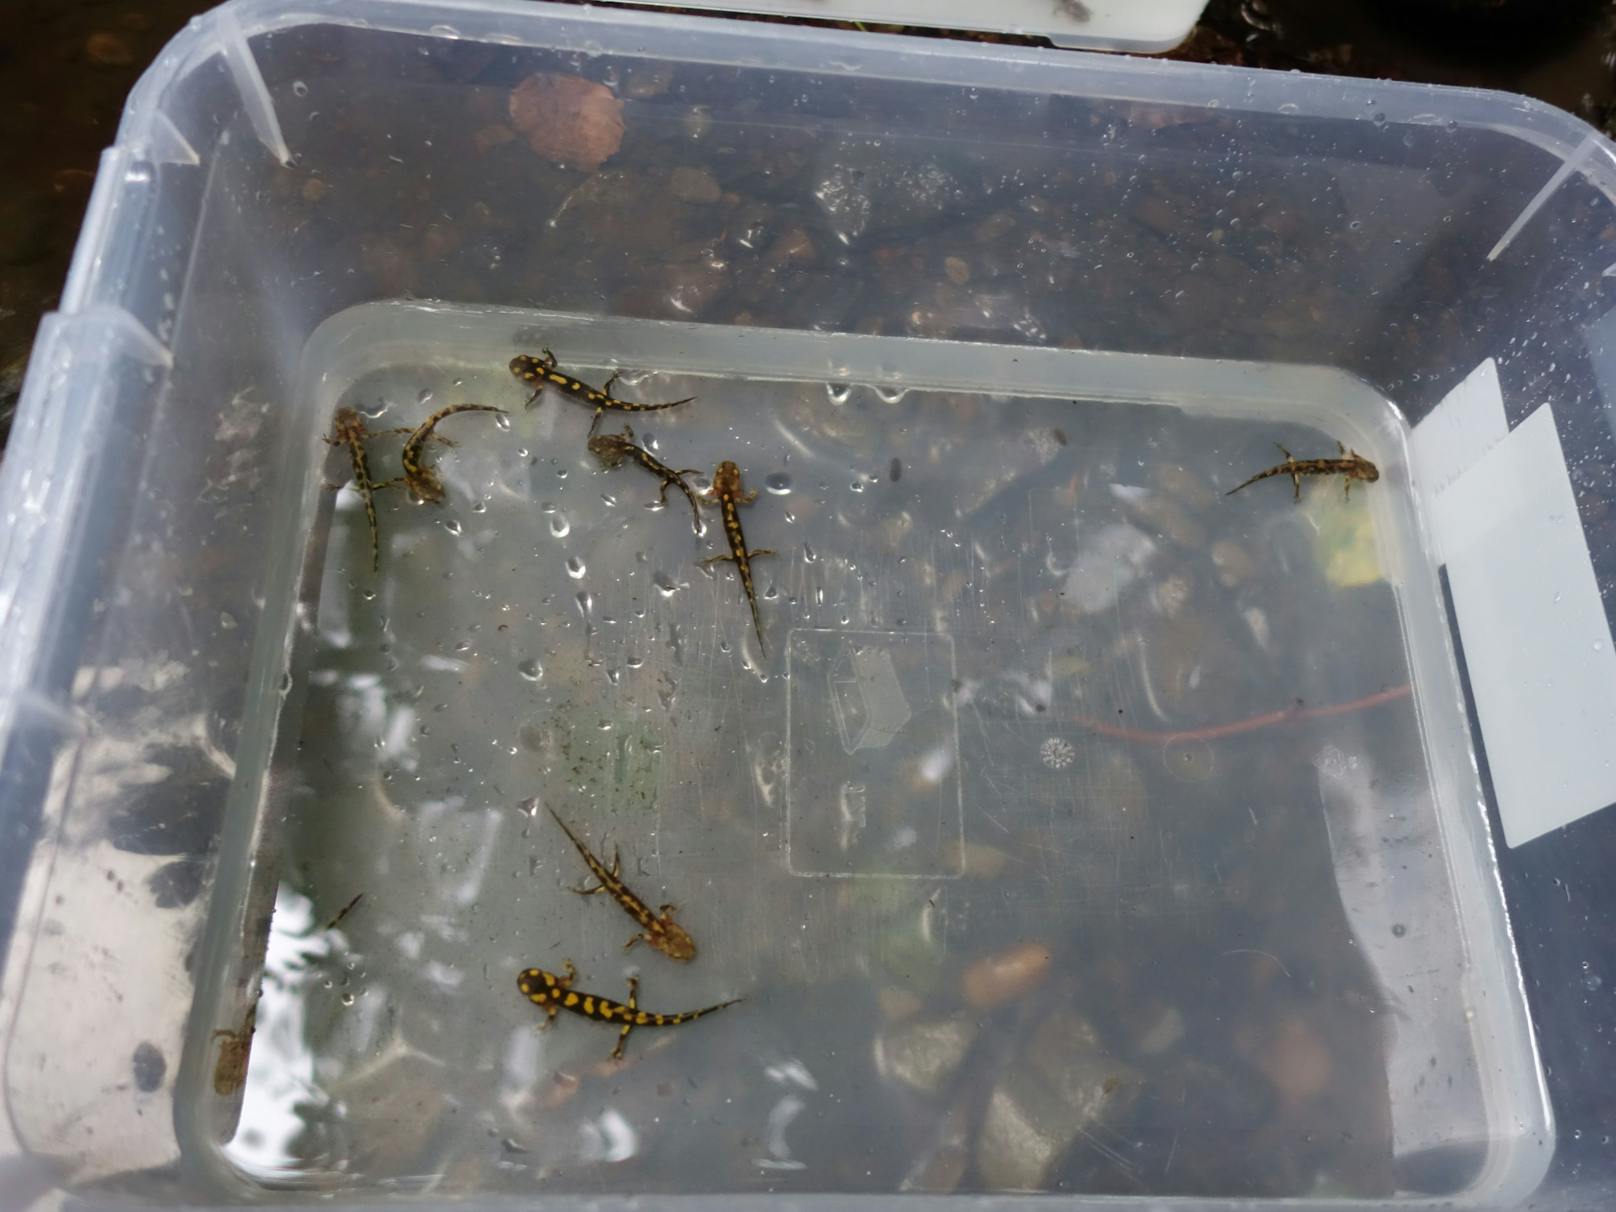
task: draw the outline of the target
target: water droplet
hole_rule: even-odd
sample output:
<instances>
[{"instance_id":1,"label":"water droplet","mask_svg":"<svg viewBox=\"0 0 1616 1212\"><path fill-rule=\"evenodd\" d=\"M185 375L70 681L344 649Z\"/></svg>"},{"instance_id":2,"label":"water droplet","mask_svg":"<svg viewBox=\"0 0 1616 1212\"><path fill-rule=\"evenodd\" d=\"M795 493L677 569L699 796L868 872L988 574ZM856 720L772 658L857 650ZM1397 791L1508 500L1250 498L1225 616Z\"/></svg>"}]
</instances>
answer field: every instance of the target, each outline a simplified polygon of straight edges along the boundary
<instances>
[{"instance_id":1,"label":"water droplet","mask_svg":"<svg viewBox=\"0 0 1616 1212\"><path fill-rule=\"evenodd\" d=\"M879 386L874 390L877 397L882 403L893 404L901 402L907 391L905 387Z\"/></svg>"},{"instance_id":2,"label":"water droplet","mask_svg":"<svg viewBox=\"0 0 1616 1212\"><path fill-rule=\"evenodd\" d=\"M791 491L791 479L786 473L775 473L768 476L765 481L765 485L769 493L776 495L789 495Z\"/></svg>"},{"instance_id":3,"label":"water droplet","mask_svg":"<svg viewBox=\"0 0 1616 1212\"><path fill-rule=\"evenodd\" d=\"M665 572L659 572L653 575L653 583L657 590L664 598L671 597L680 587Z\"/></svg>"},{"instance_id":4,"label":"water droplet","mask_svg":"<svg viewBox=\"0 0 1616 1212\"><path fill-rule=\"evenodd\" d=\"M235 630L238 624L236 619L230 612L226 611L220 614L219 621L219 625L222 630ZM1596 643L1596 649L1600 646Z\"/></svg>"},{"instance_id":5,"label":"water droplet","mask_svg":"<svg viewBox=\"0 0 1616 1212\"><path fill-rule=\"evenodd\" d=\"M442 522L443 527L452 535L459 536L463 531L462 525L456 518L449 518Z\"/></svg>"},{"instance_id":6,"label":"water droplet","mask_svg":"<svg viewBox=\"0 0 1616 1212\"><path fill-rule=\"evenodd\" d=\"M520 675L527 680L537 682L543 678L543 667L537 659L529 658L518 663L517 670Z\"/></svg>"},{"instance_id":7,"label":"water droplet","mask_svg":"<svg viewBox=\"0 0 1616 1212\"><path fill-rule=\"evenodd\" d=\"M293 683L292 674L288 670L281 677L278 689L280 694L284 696L290 693Z\"/></svg>"},{"instance_id":8,"label":"water droplet","mask_svg":"<svg viewBox=\"0 0 1616 1212\"><path fill-rule=\"evenodd\" d=\"M850 397L852 389L851 384L840 382L833 382L826 385L829 401L834 405L844 405Z\"/></svg>"},{"instance_id":9,"label":"water droplet","mask_svg":"<svg viewBox=\"0 0 1616 1212\"><path fill-rule=\"evenodd\" d=\"M502 431L509 432L512 427L512 422L508 414L504 412L499 412L494 415L494 424Z\"/></svg>"},{"instance_id":10,"label":"water droplet","mask_svg":"<svg viewBox=\"0 0 1616 1212\"><path fill-rule=\"evenodd\" d=\"M432 401L434 393L430 388L423 388L418 394L417 399L419 404L426 405Z\"/></svg>"},{"instance_id":11,"label":"water droplet","mask_svg":"<svg viewBox=\"0 0 1616 1212\"><path fill-rule=\"evenodd\" d=\"M570 556L566 562L567 573L574 579L581 579L587 571L584 561L576 556Z\"/></svg>"},{"instance_id":12,"label":"water droplet","mask_svg":"<svg viewBox=\"0 0 1616 1212\"><path fill-rule=\"evenodd\" d=\"M811 546L806 542L803 543L803 558L806 563L812 563L817 562L818 558L817 554Z\"/></svg>"},{"instance_id":13,"label":"water droplet","mask_svg":"<svg viewBox=\"0 0 1616 1212\"><path fill-rule=\"evenodd\" d=\"M563 514L554 513L549 520L549 529L553 537L564 538L570 533L570 523ZM573 575L581 575L581 572ZM580 561L580 571L582 566Z\"/></svg>"},{"instance_id":14,"label":"water droplet","mask_svg":"<svg viewBox=\"0 0 1616 1212\"><path fill-rule=\"evenodd\" d=\"M592 610L593 602L592 595L586 591L580 591L575 597L575 601L583 617L587 621Z\"/></svg>"},{"instance_id":15,"label":"water droplet","mask_svg":"<svg viewBox=\"0 0 1616 1212\"><path fill-rule=\"evenodd\" d=\"M350 1007L355 1004L356 998L352 992L342 994L340 999L343 1006Z\"/></svg>"},{"instance_id":16,"label":"water droplet","mask_svg":"<svg viewBox=\"0 0 1616 1212\"><path fill-rule=\"evenodd\" d=\"M849 486L850 491L856 493L861 493L865 491L866 486L865 482L861 477L852 481Z\"/></svg>"},{"instance_id":17,"label":"water droplet","mask_svg":"<svg viewBox=\"0 0 1616 1212\"><path fill-rule=\"evenodd\" d=\"M631 669L638 669L642 667L644 663L644 658L639 656L631 656L626 659L626 665Z\"/></svg>"},{"instance_id":18,"label":"water droplet","mask_svg":"<svg viewBox=\"0 0 1616 1212\"><path fill-rule=\"evenodd\" d=\"M486 513L487 509L487 505L486 501L480 499L472 503L471 509L473 513L480 514Z\"/></svg>"},{"instance_id":19,"label":"water droplet","mask_svg":"<svg viewBox=\"0 0 1616 1212\"><path fill-rule=\"evenodd\" d=\"M622 670L618 668L611 668L606 671L606 676L609 683L615 686L620 684L622 676Z\"/></svg>"},{"instance_id":20,"label":"water droplet","mask_svg":"<svg viewBox=\"0 0 1616 1212\"><path fill-rule=\"evenodd\" d=\"M536 817L542 805L540 796L534 796L523 800L518 805L518 810L528 817Z\"/></svg>"},{"instance_id":21,"label":"water droplet","mask_svg":"<svg viewBox=\"0 0 1616 1212\"><path fill-rule=\"evenodd\" d=\"M301 98L306 97L309 92L308 85L303 81L297 80L292 83L291 88L294 96Z\"/></svg>"}]
</instances>

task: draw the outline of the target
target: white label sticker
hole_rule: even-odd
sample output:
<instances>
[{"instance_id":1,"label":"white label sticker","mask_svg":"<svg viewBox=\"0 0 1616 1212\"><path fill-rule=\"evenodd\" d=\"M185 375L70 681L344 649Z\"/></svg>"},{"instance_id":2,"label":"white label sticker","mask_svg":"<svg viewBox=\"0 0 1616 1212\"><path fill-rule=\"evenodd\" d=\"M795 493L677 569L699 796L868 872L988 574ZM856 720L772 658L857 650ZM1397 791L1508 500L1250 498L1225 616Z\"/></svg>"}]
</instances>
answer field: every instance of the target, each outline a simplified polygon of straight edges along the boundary
<instances>
[{"instance_id":1,"label":"white label sticker","mask_svg":"<svg viewBox=\"0 0 1616 1212\"><path fill-rule=\"evenodd\" d=\"M1474 375L1415 430L1414 453L1431 529L1447 567L1458 625L1506 841L1513 848L1616 801L1616 655L1551 409L1546 403L1504 438L1487 442L1503 412L1475 390ZM1485 450L1467 467L1456 462L1456 452Z\"/></svg>"}]
</instances>

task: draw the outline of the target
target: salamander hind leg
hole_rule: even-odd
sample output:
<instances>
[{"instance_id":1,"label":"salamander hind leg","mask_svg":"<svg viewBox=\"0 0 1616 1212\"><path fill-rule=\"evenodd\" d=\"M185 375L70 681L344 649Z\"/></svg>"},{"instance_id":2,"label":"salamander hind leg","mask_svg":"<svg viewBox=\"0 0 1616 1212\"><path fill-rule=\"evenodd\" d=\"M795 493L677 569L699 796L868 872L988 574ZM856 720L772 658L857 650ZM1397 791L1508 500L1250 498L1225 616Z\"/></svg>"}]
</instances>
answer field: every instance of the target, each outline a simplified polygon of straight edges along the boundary
<instances>
[{"instance_id":1,"label":"salamander hind leg","mask_svg":"<svg viewBox=\"0 0 1616 1212\"><path fill-rule=\"evenodd\" d=\"M635 1023L635 1016L632 1012L637 1011L637 997L638 981L636 977L629 977L628 982L629 991L625 1004L624 1022L611 1055L613 1059L622 1059L624 1047L627 1039Z\"/></svg>"}]
</instances>

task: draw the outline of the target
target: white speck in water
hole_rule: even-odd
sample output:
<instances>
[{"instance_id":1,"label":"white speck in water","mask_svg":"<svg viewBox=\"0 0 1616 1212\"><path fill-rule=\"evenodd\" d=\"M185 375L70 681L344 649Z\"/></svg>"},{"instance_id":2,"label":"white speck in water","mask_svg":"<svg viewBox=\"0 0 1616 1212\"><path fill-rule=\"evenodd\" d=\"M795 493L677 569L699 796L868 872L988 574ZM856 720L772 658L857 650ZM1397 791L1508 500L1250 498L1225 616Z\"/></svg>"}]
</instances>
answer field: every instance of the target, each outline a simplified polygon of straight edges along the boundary
<instances>
[{"instance_id":1,"label":"white speck in water","mask_svg":"<svg viewBox=\"0 0 1616 1212\"><path fill-rule=\"evenodd\" d=\"M552 515L549 520L549 529L553 537L564 538L570 533L570 524L565 515L558 512ZM574 575L582 575L582 565L580 561L580 571Z\"/></svg>"},{"instance_id":2,"label":"white speck in water","mask_svg":"<svg viewBox=\"0 0 1616 1212\"><path fill-rule=\"evenodd\" d=\"M297 97L302 98L307 96L309 91L308 85L304 81L298 80L292 83L291 88L292 93Z\"/></svg>"},{"instance_id":3,"label":"white speck in water","mask_svg":"<svg viewBox=\"0 0 1616 1212\"><path fill-rule=\"evenodd\" d=\"M220 614L219 623L221 629L226 630L234 630L238 625L235 617L227 611ZM1596 649L1600 646L1596 643Z\"/></svg>"},{"instance_id":4,"label":"white speck in water","mask_svg":"<svg viewBox=\"0 0 1616 1212\"><path fill-rule=\"evenodd\" d=\"M769 493L776 495L789 495L791 491L791 479L786 473L775 473L768 476L765 481L765 485Z\"/></svg>"},{"instance_id":5,"label":"white speck in water","mask_svg":"<svg viewBox=\"0 0 1616 1212\"><path fill-rule=\"evenodd\" d=\"M462 534L463 530L462 524L456 518L449 518L442 522L443 527L452 535L458 535Z\"/></svg>"},{"instance_id":6,"label":"white speck in water","mask_svg":"<svg viewBox=\"0 0 1616 1212\"><path fill-rule=\"evenodd\" d=\"M529 658L518 663L517 670L520 675L527 680L537 682L543 678L543 667L537 659Z\"/></svg>"},{"instance_id":7,"label":"white speck in water","mask_svg":"<svg viewBox=\"0 0 1616 1212\"><path fill-rule=\"evenodd\" d=\"M585 575L587 570L584 562L580 557L572 556L566 560L567 573L574 579L580 579Z\"/></svg>"}]
</instances>

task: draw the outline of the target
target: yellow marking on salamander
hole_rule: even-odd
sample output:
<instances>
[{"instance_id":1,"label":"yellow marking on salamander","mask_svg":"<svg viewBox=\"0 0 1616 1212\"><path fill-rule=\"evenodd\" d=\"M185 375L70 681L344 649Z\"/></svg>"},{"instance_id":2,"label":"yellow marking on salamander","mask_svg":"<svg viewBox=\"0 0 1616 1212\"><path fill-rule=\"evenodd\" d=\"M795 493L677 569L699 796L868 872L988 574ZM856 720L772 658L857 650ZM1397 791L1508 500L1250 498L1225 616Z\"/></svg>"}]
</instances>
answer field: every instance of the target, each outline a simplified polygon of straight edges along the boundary
<instances>
[{"instance_id":1,"label":"yellow marking on salamander","mask_svg":"<svg viewBox=\"0 0 1616 1212\"><path fill-rule=\"evenodd\" d=\"M638 980L631 976L627 1000L621 1003L596 995L579 995L569 991L559 1005L582 1017L609 1023L619 1019L622 1024L611 1055L615 1059L621 1058L627 1037L634 1028L650 1026L663 1027L688 1023L739 1002L739 997L696 1010L670 1014L643 1011L637 1004ZM537 968L525 969L518 974L518 989L533 1003L546 1011L546 1028L559 1007L553 988L567 988L576 975L570 960L566 963L567 975L559 980L552 974Z\"/></svg>"},{"instance_id":2,"label":"yellow marking on salamander","mask_svg":"<svg viewBox=\"0 0 1616 1212\"><path fill-rule=\"evenodd\" d=\"M519 353L509 361L508 368L520 381L540 386L528 400L529 409L537 402L545 384L553 385L583 403L594 406L594 415L589 432L592 436L605 409L625 411L655 411L672 408L690 402L694 397L659 403L639 403L617 399L611 395L611 388L620 375L614 372L602 389L595 389L556 369L558 359L547 347L540 356Z\"/></svg>"}]
</instances>

